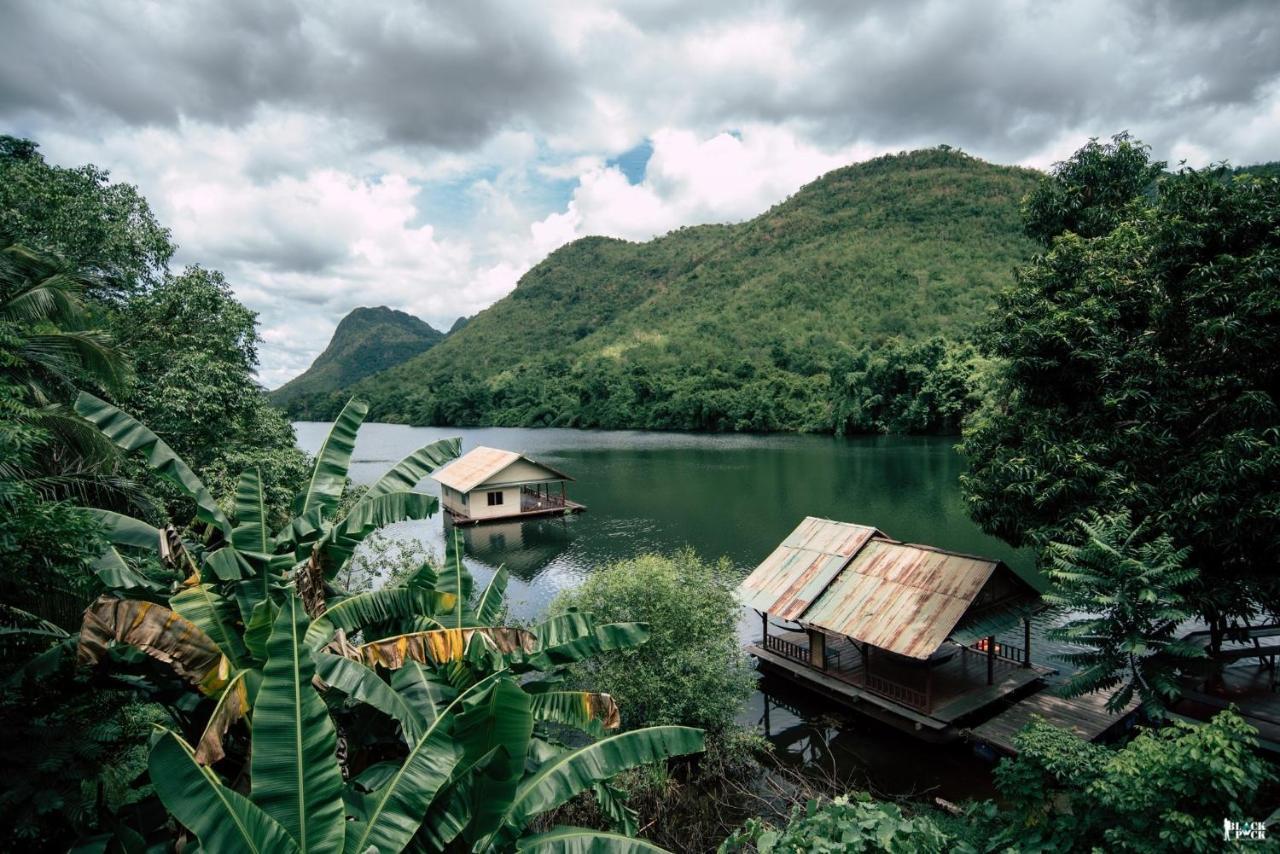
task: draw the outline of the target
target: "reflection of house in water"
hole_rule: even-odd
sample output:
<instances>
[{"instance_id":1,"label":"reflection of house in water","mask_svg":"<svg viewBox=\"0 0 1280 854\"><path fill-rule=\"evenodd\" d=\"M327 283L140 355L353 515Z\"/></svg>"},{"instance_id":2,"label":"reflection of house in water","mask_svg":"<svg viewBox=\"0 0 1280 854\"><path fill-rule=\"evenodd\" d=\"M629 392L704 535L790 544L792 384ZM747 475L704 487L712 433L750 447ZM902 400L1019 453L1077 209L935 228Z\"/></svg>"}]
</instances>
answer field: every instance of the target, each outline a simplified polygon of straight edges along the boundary
<instances>
[{"instance_id":1,"label":"reflection of house in water","mask_svg":"<svg viewBox=\"0 0 1280 854\"><path fill-rule=\"evenodd\" d=\"M461 529L464 550L467 555L493 567L503 566L513 575L527 582L532 581L540 571L568 548L570 541L569 529L563 519L536 519L527 521L511 521L497 522Z\"/></svg>"},{"instance_id":2,"label":"reflection of house in water","mask_svg":"<svg viewBox=\"0 0 1280 854\"><path fill-rule=\"evenodd\" d=\"M565 484L573 477L515 452L480 446L473 449L431 475L441 486L441 504L455 525L464 526L490 521L567 515L585 510L584 506L567 499Z\"/></svg>"}]
</instances>

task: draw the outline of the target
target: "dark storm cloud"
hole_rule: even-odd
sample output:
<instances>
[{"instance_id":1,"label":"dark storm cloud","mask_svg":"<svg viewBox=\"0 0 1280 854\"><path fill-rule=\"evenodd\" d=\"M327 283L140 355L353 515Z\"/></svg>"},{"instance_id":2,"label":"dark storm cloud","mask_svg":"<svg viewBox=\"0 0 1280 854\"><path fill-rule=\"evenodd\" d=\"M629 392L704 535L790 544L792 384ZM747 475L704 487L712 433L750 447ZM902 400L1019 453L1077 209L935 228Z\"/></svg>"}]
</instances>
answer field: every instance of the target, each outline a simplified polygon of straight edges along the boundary
<instances>
[{"instance_id":1,"label":"dark storm cloud","mask_svg":"<svg viewBox=\"0 0 1280 854\"><path fill-rule=\"evenodd\" d=\"M479 2L363 7L351 4L304 15L300 6L243 1L208 4L60 4L29 0L7 5L0 30L0 117L70 118L106 114L131 125L173 125L181 116L231 126L247 121L259 106L312 110L369 124L391 141L462 148L475 144L515 117L549 113L574 98L574 82L536 16Z\"/></svg>"}]
</instances>

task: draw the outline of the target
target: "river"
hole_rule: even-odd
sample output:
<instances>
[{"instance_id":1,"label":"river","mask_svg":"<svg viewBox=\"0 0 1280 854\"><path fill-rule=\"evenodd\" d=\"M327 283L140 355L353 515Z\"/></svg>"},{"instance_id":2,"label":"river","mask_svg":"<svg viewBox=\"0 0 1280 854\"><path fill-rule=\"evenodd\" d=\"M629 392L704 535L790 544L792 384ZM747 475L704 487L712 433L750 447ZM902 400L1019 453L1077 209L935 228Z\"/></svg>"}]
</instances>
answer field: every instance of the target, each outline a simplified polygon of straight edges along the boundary
<instances>
[{"instance_id":1,"label":"river","mask_svg":"<svg viewBox=\"0 0 1280 854\"><path fill-rule=\"evenodd\" d=\"M501 564L512 574L507 593L514 616L536 619L556 593L574 586L599 566L647 551L668 552L688 544L706 558L725 556L746 575L807 515L872 525L899 539L1003 559L1021 573L1034 573L1031 556L985 534L966 516L957 483L964 466L951 438L881 437L847 439L788 435L728 435L506 428L457 429L366 424L360 432L349 474L357 484L370 483L405 455L436 439L460 435L465 451L480 444L520 451L574 476L568 495L589 508L586 513L566 519L491 524L464 530L467 566L482 585ZM889 796L934 794L957 799L990 793L990 768L964 745L927 746L899 732L824 704L785 683L764 682L742 713L742 722L763 728L767 701L769 736L786 762L814 773L834 773L853 787ZM392 527L394 535L420 538L436 555L443 552L443 522L439 517ZM299 445L311 454L318 450L329 428L328 423L295 423ZM759 628L754 618L743 620L743 639ZM1046 647L1037 628L1036 657L1043 662ZM427 480L419 489L438 494L434 481Z\"/></svg>"}]
</instances>

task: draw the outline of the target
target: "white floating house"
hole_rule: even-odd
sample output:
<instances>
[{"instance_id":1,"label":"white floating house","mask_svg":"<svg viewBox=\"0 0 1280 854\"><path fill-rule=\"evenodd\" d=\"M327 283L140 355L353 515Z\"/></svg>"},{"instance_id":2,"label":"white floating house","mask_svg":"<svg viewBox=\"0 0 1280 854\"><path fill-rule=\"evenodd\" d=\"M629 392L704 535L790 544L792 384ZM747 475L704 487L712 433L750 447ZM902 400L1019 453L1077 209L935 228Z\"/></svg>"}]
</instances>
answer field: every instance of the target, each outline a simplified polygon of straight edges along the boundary
<instances>
[{"instance_id":1,"label":"white floating house","mask_svg":"<svg viewBox=\"0 0 1280 854\"><path fill-rule=\"evenodd\" d=\"M573 477L516 452L480 446L473 449L431 475L441 486L441 504L456 525L467 525L494 520L570 514L584 511L586 506L567 500L566 485Z\"/></svg>"}]
</instances>

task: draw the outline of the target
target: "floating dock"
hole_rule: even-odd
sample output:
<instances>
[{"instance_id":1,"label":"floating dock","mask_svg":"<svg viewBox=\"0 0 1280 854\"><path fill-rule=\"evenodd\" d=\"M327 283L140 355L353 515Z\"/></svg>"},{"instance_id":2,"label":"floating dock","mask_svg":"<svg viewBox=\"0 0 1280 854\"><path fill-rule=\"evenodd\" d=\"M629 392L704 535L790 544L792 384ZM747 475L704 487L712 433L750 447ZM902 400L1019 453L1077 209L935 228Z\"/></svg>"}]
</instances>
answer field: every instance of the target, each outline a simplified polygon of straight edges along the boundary
<instances>
[{"instance_id":1,"label":"floating dock","mask_svg":"<svg viewBox=\"0 0 1280 854\"><path fill-rule=\"evenodd\" d=\"M1034 715L1055 726L1070 731L1085 741L1094 742L1129 722L1139 704L1136 698L1120 713L1111 713L1104 707L1110 695L1095 693L1069 699L1058 696L1050 690L1044 690L1020 700L1001 713L970 729L966 733L971 739L988 745L1001 754L1011 756L1018 755L1013 737L1030 723Z\"/></svg>"}]
</instances>

